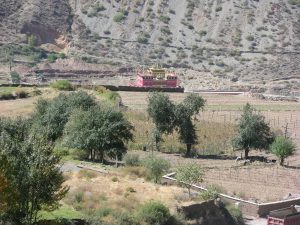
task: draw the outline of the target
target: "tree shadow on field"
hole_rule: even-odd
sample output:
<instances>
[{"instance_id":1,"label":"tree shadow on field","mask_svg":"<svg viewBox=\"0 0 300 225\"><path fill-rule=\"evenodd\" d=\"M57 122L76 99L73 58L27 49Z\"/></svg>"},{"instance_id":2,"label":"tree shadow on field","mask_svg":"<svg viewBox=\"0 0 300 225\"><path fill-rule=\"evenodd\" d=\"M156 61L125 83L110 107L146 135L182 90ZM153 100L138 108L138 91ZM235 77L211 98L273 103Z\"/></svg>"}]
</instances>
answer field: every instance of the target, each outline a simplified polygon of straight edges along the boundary
<instances>
[{"instance_id":1,"label":"tree shadow on field","mask_svg":"<svg viewBox=\"0 0 300 225\"><path fill-rule=\"evenodd\" d=\"M236 156L224 155L199 155L198 154L197 159L207 159L222 160L235 160L236 158Z\"/></svg>"},{"instance_id":2,"label":"tree shadow on field","mask_svg":"<svg viewBox=\"0 0 300 225\"><path fill-rule=\"evenodd\" d=\"M263 162L268 162L269 161L267 157L263 156L249 156L250 163L251 162L256 162L254 161ZM276 163L276 160L275 161Z\"/></svg>"},{"instance_id":3,"label":"tree shadow on field","mask_svg":"<svg viewBox=\"0 0 300 225\"><path fill-rule=\"evenodd\" d=\"M293 169L297 170L300 169L300 166L295 166L283 165L284 168Z\"/></svg>"}]
</instances>

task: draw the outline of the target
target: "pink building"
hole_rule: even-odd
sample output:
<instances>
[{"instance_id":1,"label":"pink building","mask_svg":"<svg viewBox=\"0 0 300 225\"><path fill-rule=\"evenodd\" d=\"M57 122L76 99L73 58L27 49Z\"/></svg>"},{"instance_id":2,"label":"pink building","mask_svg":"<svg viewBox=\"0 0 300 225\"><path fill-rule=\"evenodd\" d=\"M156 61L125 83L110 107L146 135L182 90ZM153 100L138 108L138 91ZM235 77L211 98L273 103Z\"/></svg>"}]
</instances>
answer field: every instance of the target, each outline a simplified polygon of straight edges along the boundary
<instances>
[{"instance_id":1,"label":"pink building","mask_svg":"<svg viewBox=\"0 0 300 225\"><path fill-rule=\"evenodd\" d=\"M149 70L142 72L138 72L137 75L137 79L136 86L141 87L161 87L174 88L178 87L178 79L175 73L167 73L165 69L155 68L150 68Z\"/></svg>"}]
</instances>

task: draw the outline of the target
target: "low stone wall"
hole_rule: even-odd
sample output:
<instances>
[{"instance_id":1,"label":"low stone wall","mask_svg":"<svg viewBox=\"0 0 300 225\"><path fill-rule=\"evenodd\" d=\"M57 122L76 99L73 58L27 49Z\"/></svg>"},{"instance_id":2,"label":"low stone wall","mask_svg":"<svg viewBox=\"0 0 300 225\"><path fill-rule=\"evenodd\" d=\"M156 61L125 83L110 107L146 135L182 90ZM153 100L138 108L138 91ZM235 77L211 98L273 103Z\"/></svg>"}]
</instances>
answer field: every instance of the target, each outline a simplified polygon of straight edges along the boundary
<instances>
[{"instance_id":1,"label":"low stone wall","mask_svg":"<svg viewBox=\"0 0 300 225\"><path fill-rule=\"evenodd\" d=\"M264 216L268 215L270 211L276 210L289 207L292 205L299 205L300 203L300 198L296 198L298 199L294 199L281 201L266 203L259 204L259 207L258 214Z\"/></svg>"},{"instance_id":2,"label":"low stone wall","mask_svg":"<svg viewBox=\"0 0 300 225\"><path fill-rule=\"evenodd\" d=\"M299 205L300 203L300 198L299 198L288 200L279 201L267 203L257 203L245 200L220 193L218 194L222 201L227 202L234 204L237 204L243 213L244 215L256 217L264 217L268 215L270 211L279 209L289 207L292 205ZM174 177L175 173L171 173L162 177L162 183L165 184L173 184L177 182L177 181ZM197 185L192 185L192 189L200 192L207 191L207 189Z\"/></svg>"},{"instance_id":3,"label":"low stone wall","mask_svg":"<svg viewBox=\"0 0 300 225\"><path fill-rule=\"evenodd\" d=\"M165 87L161 88L157 87L143 87L127 86L123 86L105 85L85 85L91 87L96 86L102 86L112 91L124 91L143 92L155 91L168 92L177 92L182 93L184 92L184 88L183 87L169 88ZM23 87L35 87L33 86L42 87L46 87L50 85L48 84L36 84L38 85L30 84L1 84L0 87L17 87L21 85ZM73 86L77 87L86 86L84 85L76 85L76 84Z\"/></svg>"}]
</instances>

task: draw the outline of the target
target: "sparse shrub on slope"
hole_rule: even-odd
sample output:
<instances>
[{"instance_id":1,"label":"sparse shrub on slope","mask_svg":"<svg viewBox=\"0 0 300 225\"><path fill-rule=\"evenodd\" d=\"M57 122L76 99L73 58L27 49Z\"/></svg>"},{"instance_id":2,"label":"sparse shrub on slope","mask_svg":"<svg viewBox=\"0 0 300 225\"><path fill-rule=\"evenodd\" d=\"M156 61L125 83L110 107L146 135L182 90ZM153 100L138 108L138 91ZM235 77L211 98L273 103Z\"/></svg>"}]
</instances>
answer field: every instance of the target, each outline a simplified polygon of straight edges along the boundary
<instances>
[{"instance_id":1,"label":"sparse shrub on slope","mask_svg":"<svg viewBox=\"0 0 300 225\"><path fill-rule=\"evenodd\" d=\"M150 35L147 33L141 33L137 38L137 42L145 44L148 43L148 38L150 38Z\"/></svg>"},{"instance_id":2,"label":"sparse shrub on slope","mask_svg":"<svg viewBox=\"0 0 300 225\"><path fill-rule=\"evenodd\" d=\"M116 14L113 18L114 22L120 22L124 20L125 20L126 16L124 13L125 12L120 12Z\"/></svg>"},{"instance_id":3,"label":"sparse shrub on slope","mask_svg":"<svg viewBox=\"0 0 300 225\"><path fill-rule=\"evenodd\" d=\"M135 154L126 154L124 158L125 165L128 166L139 166L140 164L140 162L139 155Z\"/></svg>"},{"instance_id":4,"label":"sparse shrub on slope","mask_svg":"<svg viewBox=\"0 0 300 225\"><path fill-rule=\"evenodd\" d=\"M160 202L154 201L149 201L151 202L147 202L140 206L140 207L137 213L137 217L139 221L144 222L147 224L152 225L166 225L171 216L168 208Z\"/></svg>"},{"instance_id":5,"label":"sparse shrub on slope","mask_svg":"<svg viewBox=\"0 0 300 225\"><path fill-rule=\"evenodd\" d=\"M296 5L299 6L300 4L300 0L288 0L288 3L292 5Z\"/></svg>"}]
</instances>

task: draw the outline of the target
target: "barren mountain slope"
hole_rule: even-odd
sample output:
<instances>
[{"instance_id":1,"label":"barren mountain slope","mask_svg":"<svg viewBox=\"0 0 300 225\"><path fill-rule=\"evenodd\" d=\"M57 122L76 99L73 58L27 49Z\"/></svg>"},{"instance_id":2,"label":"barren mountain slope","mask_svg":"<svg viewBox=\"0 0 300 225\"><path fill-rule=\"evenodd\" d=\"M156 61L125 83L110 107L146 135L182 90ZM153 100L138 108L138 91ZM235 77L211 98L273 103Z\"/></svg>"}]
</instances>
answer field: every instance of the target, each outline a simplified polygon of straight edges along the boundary
<instances>
[{"instance_id":1,"label":"barren mountain slope","mask_svg":"<svg viewBox=\"0 0 300 225\"><path fill-rule=\"evenodd\" d=\"M300 0L170 0L56 0L52 1L42 0L1 0L5 3L0 5L1 34L0 41L26 41L26 34L32 33L39 37L40 43L58 43L57 38L62 37L68 43L70 55L92 59L91 62L107 63L124 67L133 67L150 65L155 63L164 64L171 67L184 68L182 79L185 86L192 89L213 88L219 88L223 89L235 86L244 87L250 86L265 89L269 88L279 90L299 90L300 34Z\"/></svg>"}]
</instances>

